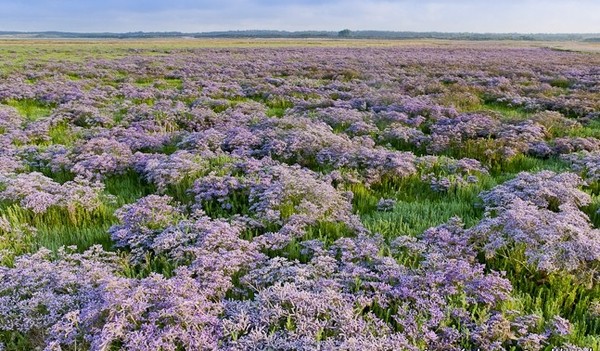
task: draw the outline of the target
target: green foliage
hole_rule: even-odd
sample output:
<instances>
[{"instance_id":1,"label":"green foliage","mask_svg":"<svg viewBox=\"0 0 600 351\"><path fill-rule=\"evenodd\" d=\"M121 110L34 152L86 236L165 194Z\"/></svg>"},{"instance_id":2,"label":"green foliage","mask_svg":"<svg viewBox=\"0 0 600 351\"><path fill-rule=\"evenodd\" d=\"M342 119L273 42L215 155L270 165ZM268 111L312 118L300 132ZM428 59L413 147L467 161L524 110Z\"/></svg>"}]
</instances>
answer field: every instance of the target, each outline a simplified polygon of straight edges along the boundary
<instances>
[{"instance_id":1,"label":"green foliage","mask_svg":"<svg viewBox=\"0 0 600 351\"><path fill-rule=\"evenodd\" d=\"M275 107L270 107L272 108L268 108L266 112L266 115L270 117L283 117L285 113L286 109L287 108Z\"/></svg>"},{"instance_id":2,"label":"green foliage","mask_svg":"<svg viewBox=\"0 0 600 351\"><path fill-rule=\"evenodd\" d=\"M36 214L16 204L4 204L0 206L4 217L15 227L22 228L31 227L32 231L28 229L22 231L18 241L13 240L8 243L14 249L13 253L17 255L34 251L42 247L54 250L62 246L75 245L82 250L96 244L101 244L108 248L112 246L107 231L114 220L112 213L113 209L110 205L104 206L92 212L82 209L72 212L62 209L51 209L43 214Z\"/></svg>"},{"instance_id":3,"label":"green foliage","mask_svg":"<svg viewBox=\"0 0 600 351\"><path fill-rule=\"evenodd\" d=\"M14 107L22 116L27 118L30 121L34 121L39 119L45 117L49 116L54 106L37 100L31 99L22 99L20 100L8 100L3 103L5 104Z\"/></svg>"},{"instance_id":4,"label":"green foliage","mask_svg":"<svg viewBox=\"0 0 600 351\"><path fill-rule=\"evenodd\" d=\"M519 309L538 314L548 320L554 316L559 315L570 320L574 324L575 330L571 338L571 342L578 342L587 335L600 335L600 320L595 306L600 300L600 286L594 284L591 277L587 281L564 273L543 274L527 265L523 247L518 247L510 250L506 250L495 258L486 260L487 268L500 271L504 271L516 290L515 301Z\"/></svg>"},{"instance_id":5,"label":"green foliage","mask_svg":"<svg viewBox=\"0 0 600 351\"><path fill-rule=\"evenodd\" d=\"M344 38L350 37L352 34L352 32L348 29L344 29L340 31L339 30L338 35L339 37Z\"/></svg>"},{"instance_id":6,"label":"green foliage","mask_svg":"<svg viewBox=\"0 0 600 351\"><path fill-rule=\"evenodd\" d=\"M551 80L549 83L550 85L554 87L566 89L570 87L571 85L571 81L566 78L565 78L559 77L561 78L556 78Z\"/></svg>"},{"instance_id":7,"label":"green foliage","mask_svg":"<svg viewBox=\"0 0 600 351\"><path fill-rule=\"evenodd\" d=\"M76 133L74 133L68 123L64 122L55 125L48 130L48 135L52 144L61 144L67 146L72 146L79 137Z\"/></svg>"},{"instance_id":8,"label":"green foliage","mask_svg":"<svg viewBox=\"0 0 600 351\"><path fill-rule=\"evenodd\" d=\"M580 127L569 130L566 135L574 137L587 137L600 138L600 120L595 119L587 122Z\"/></svg>"}]
</instances>

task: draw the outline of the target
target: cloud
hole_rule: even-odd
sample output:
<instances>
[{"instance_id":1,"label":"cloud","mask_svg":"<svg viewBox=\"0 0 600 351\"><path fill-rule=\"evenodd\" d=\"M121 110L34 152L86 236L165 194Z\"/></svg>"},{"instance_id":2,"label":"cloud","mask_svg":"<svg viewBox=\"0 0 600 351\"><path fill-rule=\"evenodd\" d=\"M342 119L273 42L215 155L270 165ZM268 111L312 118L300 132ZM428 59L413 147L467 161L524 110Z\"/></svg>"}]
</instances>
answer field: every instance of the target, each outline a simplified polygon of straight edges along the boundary
<instances>
[{"instance_id":1,"label":"cloud","mask_svg":"<svg viewBox=\"0 0 600 351\"><path fill-rule=\"evenodd\" d=\"M496 32L600 32L600 2L592 0L575 0L569 1L511 0L499 2L468 0L362 0L224 0L218 1L196 0L115 0L93 1L71 0L28 0L2 4L0 15L0 30L42 31L47 30L75 31L79 32L170 31L199 32L203 31L249 29L307 30L339 30L343 28L409 31Z\"/></svg>"}]
</instances>

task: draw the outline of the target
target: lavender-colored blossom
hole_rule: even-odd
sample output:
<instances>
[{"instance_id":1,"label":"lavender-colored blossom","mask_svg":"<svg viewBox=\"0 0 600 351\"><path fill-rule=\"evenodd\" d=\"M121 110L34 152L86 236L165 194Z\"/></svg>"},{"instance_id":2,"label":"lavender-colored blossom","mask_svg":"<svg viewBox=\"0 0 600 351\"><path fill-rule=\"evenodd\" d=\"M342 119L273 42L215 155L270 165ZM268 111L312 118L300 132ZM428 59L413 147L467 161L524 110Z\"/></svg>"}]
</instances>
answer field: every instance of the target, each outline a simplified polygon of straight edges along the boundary
<instances>
[{"instance_id":1,"label":"lavender-colored blossom","mask_svg":"<svg viewBox=\"0 0 600 351\"><path fill-rule=\"evenodd\" d=\"M96 138L85 142L74 149L74 163L71 171L76 174L92 179L101 179L105 176L124 173L131 165L132 159L132 152L128 146L113 139L100 138Z\"/></svg>"},{"instance_id":2,"label":"lavender-colored blossom","mask_svg":"<svg viewBox=\"0 0 600 351\"><path fill-rule=\"evenodd\" d=\"M377 206L377 210L380 211L391 211L397 203L396 200L392 199L386 199L382 198L378 201Z\"/></svg>"},{"instance_id":3,"label":"lavender-colored blossom","mask_svg":"<svg viewBox=\"0 0 600 351\"><path fill-rule=\"evenodd\" d=\"M485 115L477 114L461 115L455 118L443 118L431 126L431 144L427 146L430 151L435 152L443 151L453 145L456 146L464 140L478 138L486 138L499 132L500 122L493 118Z\"/></svg>"},{"instance_id":4,"label":"lavender-colored blossom","mask_svg":"<svg viewBox=\"0 0 600 351\"><path fill-rule=\"evenodd\" d=\"M184 150L180 150L170 155L158 154L146 154L138 152L133 155L132 165L135 170L142 175L147 182L156 185L159 192L164 192L168 186L174 186L183 181L186 177L190 178L199 175L208 168L208 159L200 155L189 152Z\"/></svg>"},{"instance_id":5,"label":"lavender-colored blossom","mask_svg":"<svg viewBox=\"0 0 600 351\"><path fill-rule=\"evenodd\" d=\"M576 206L584 206L590 203L591 199L589 195L578 188L585 184L580 177L572 173L561 173L557 174L551 171L543 171L535 174L524 172L519 173L517 177L502 184L480 195L485 205L491 208L497 208L505 206L511 203L516 199L520 199L531 203L541 208L552 209L558 209L561 205Z\"/></svg>"},{"instance_id":6,"label":"lavender-colored blossom","mask_svg":"<svg viewBox=\"0 0 600 351\"><path fill-rule=\"evenodd\" d=\"M298 166L291 167L268 160L263 160L254 165L254 162L243 163L237 166L247 173L243 178L234 177L230 175L221 176L211 175L197 180L191 190L199 206L207 206L210 201L216 201L223 209L231 209L234 202L238 205L246 203L246 208L252 213L253 217L266 224L273 224L277 226L283 226L278 233L273 233L260 239L271 245L275 243L271 240L278 241L277 236L285 242L289 241L296 235L301 235L307 225L327 221L344 223L352 229L363 230L362 226L352 212L349 194L338 191L332 185L321 179L313 172Z\"/></svg>"},{"instance_id":7,"label":"lavender-colored blossom","mask_svg":"<svg viewBox=\"0 0 600 351\"><path fill-rule=\"evenodd\" d=\"M140 199L135 203L124 206L116 211L115 215L119 219L120 224L112 226L109 231L113 240L116 245L132 249L132 258L135 260L141 260L146 252L150 249L154 238L170 225L177 223L182 217L182 210L175 205L172 204L173 200L167 196L150 195Z\"/></svg>"},{"instance_id":8,"label":"lavender-colored blossom","mask_svg":"<svg viewBox=\"0 0 600 351\"><path fill-rule=\"evenodd\" d=\"M529 264L536 266L538 270L548 272L561 271L586 273L593 269L592 265L600 259L600 232L593 228L587 215L576 207L589 204L590 196L576 188L583 183L580 178L571 173L556 174L547 170L536 174L522 173L515 178L481 195L486 205L486 216L480 223L470 229L472 239L489 256L494 256L498 251L515 245L524 247L524 252Z\"/></svg>"},{"instance_id":9,"label":"lavender-colored blossom","mask_svg":"<svg viewBox=\"0 0 600 351\"><path fill-rule=\"evenodd\" d=\"M18 202L23 207L37 213L44 213L52 207L64 208L73 213L78 209L83 209L89 211L93 211L102 205L102 200L106 198L103 192L104 186L100 183L93 183L85 179L80 178L60 184L38 172L31 172L0 178L0 182L3 186L3 190L0 193L0 199Z\"/></svg>"},{"instance_id":10,"label":"lavender-colored blossom","mask_svg":"<svg viewBox=\"0 0 600 351\"><path fill-rule=\"evenodd\" d=\"M0 330L18 332L34 337L45 339L51 339L50 331L65 318L69 318L70 313L77 310L86 304L93 302L98 298L96 288L103 279L110 278L117 269L118 264L114 253L105 252L99 247L94 247L81 254L73 253L71 249L61 249L55 254L46 249L41 249L36 253L16 258L12 268L0 267L0 311Z\"/></svg>"},{"instance_id":11,"label":"lavender-colored blossom","mask_svg":"<svg viewBox=\"0 0 600 351\"><path fill-rule=\"evenodd\" d=\"M590 137L573 137L569 138L565 137L566 138L557 138L553 140L553 148L556 153L561 154L567 154L580 151L595 152L600 151L600 140L596 138Z\"/></svg>"},{"instance_id":12,"label":"lavender-colored blossom","mask_svg":"<svg viewBox=\"0 0 600 351\"><path fill-rule=\"evenodd\" d=\"M581 151L583 152L564 155L563 154L561 158L571 164L571 169L583 177L587 180L594 182L600 180L600 152L593 152Z\"/></svg>"}]
</instances>

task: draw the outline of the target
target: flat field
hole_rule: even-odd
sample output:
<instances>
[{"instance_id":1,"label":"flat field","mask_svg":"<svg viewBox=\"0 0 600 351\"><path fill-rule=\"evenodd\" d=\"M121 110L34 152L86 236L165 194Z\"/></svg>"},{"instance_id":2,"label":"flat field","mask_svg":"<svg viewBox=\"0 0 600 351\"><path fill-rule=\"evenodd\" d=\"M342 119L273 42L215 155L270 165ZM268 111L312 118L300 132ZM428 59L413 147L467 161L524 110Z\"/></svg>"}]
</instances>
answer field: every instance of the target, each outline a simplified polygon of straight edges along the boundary
<instances>
[{"instance_id":1,"label":"flat field","mask_svg":"<svg viewBox=\"0 0 600 351\"><path fill-rule=\"evenodd\" d=\"M600 43L340 40L218 40L197 39L137 41L29 40L0 40L0 350L553 350L600 350Z\"/></svg>"}]
</instances>

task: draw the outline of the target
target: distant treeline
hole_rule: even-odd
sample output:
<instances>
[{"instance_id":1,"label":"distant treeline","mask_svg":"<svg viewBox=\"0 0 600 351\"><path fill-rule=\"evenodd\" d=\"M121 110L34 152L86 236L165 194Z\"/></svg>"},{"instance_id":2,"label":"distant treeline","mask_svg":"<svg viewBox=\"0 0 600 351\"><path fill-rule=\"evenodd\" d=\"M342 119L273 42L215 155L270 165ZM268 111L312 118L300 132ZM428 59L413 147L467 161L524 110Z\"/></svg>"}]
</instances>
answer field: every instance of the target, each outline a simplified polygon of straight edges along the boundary
<instances>
[{"instance_id":1,"label":"distant treeline","mask_svg":"<svg viewBox=\"0 0 600 351\"><path fill-rule=\"evenodd\" d=\"M332 31L287 31L265 30L222 31L195 33L171 32L142 32L112 33L108 32L98 33L81 33L52 31L40 32L28 32L0 31L0 36L4 36L28 38L62 38L123 39L164 38L182 38L186 37L199 38L332 38L371 39L438 39L461 40L511 40L534 41L583 41L596 42L600 41L600 34L556 34L536 33L532 34L514 33L466 33L422 32L375 31L371 30L353 31L345 29L338 32Z\"/></svg>"}]
</instances>

